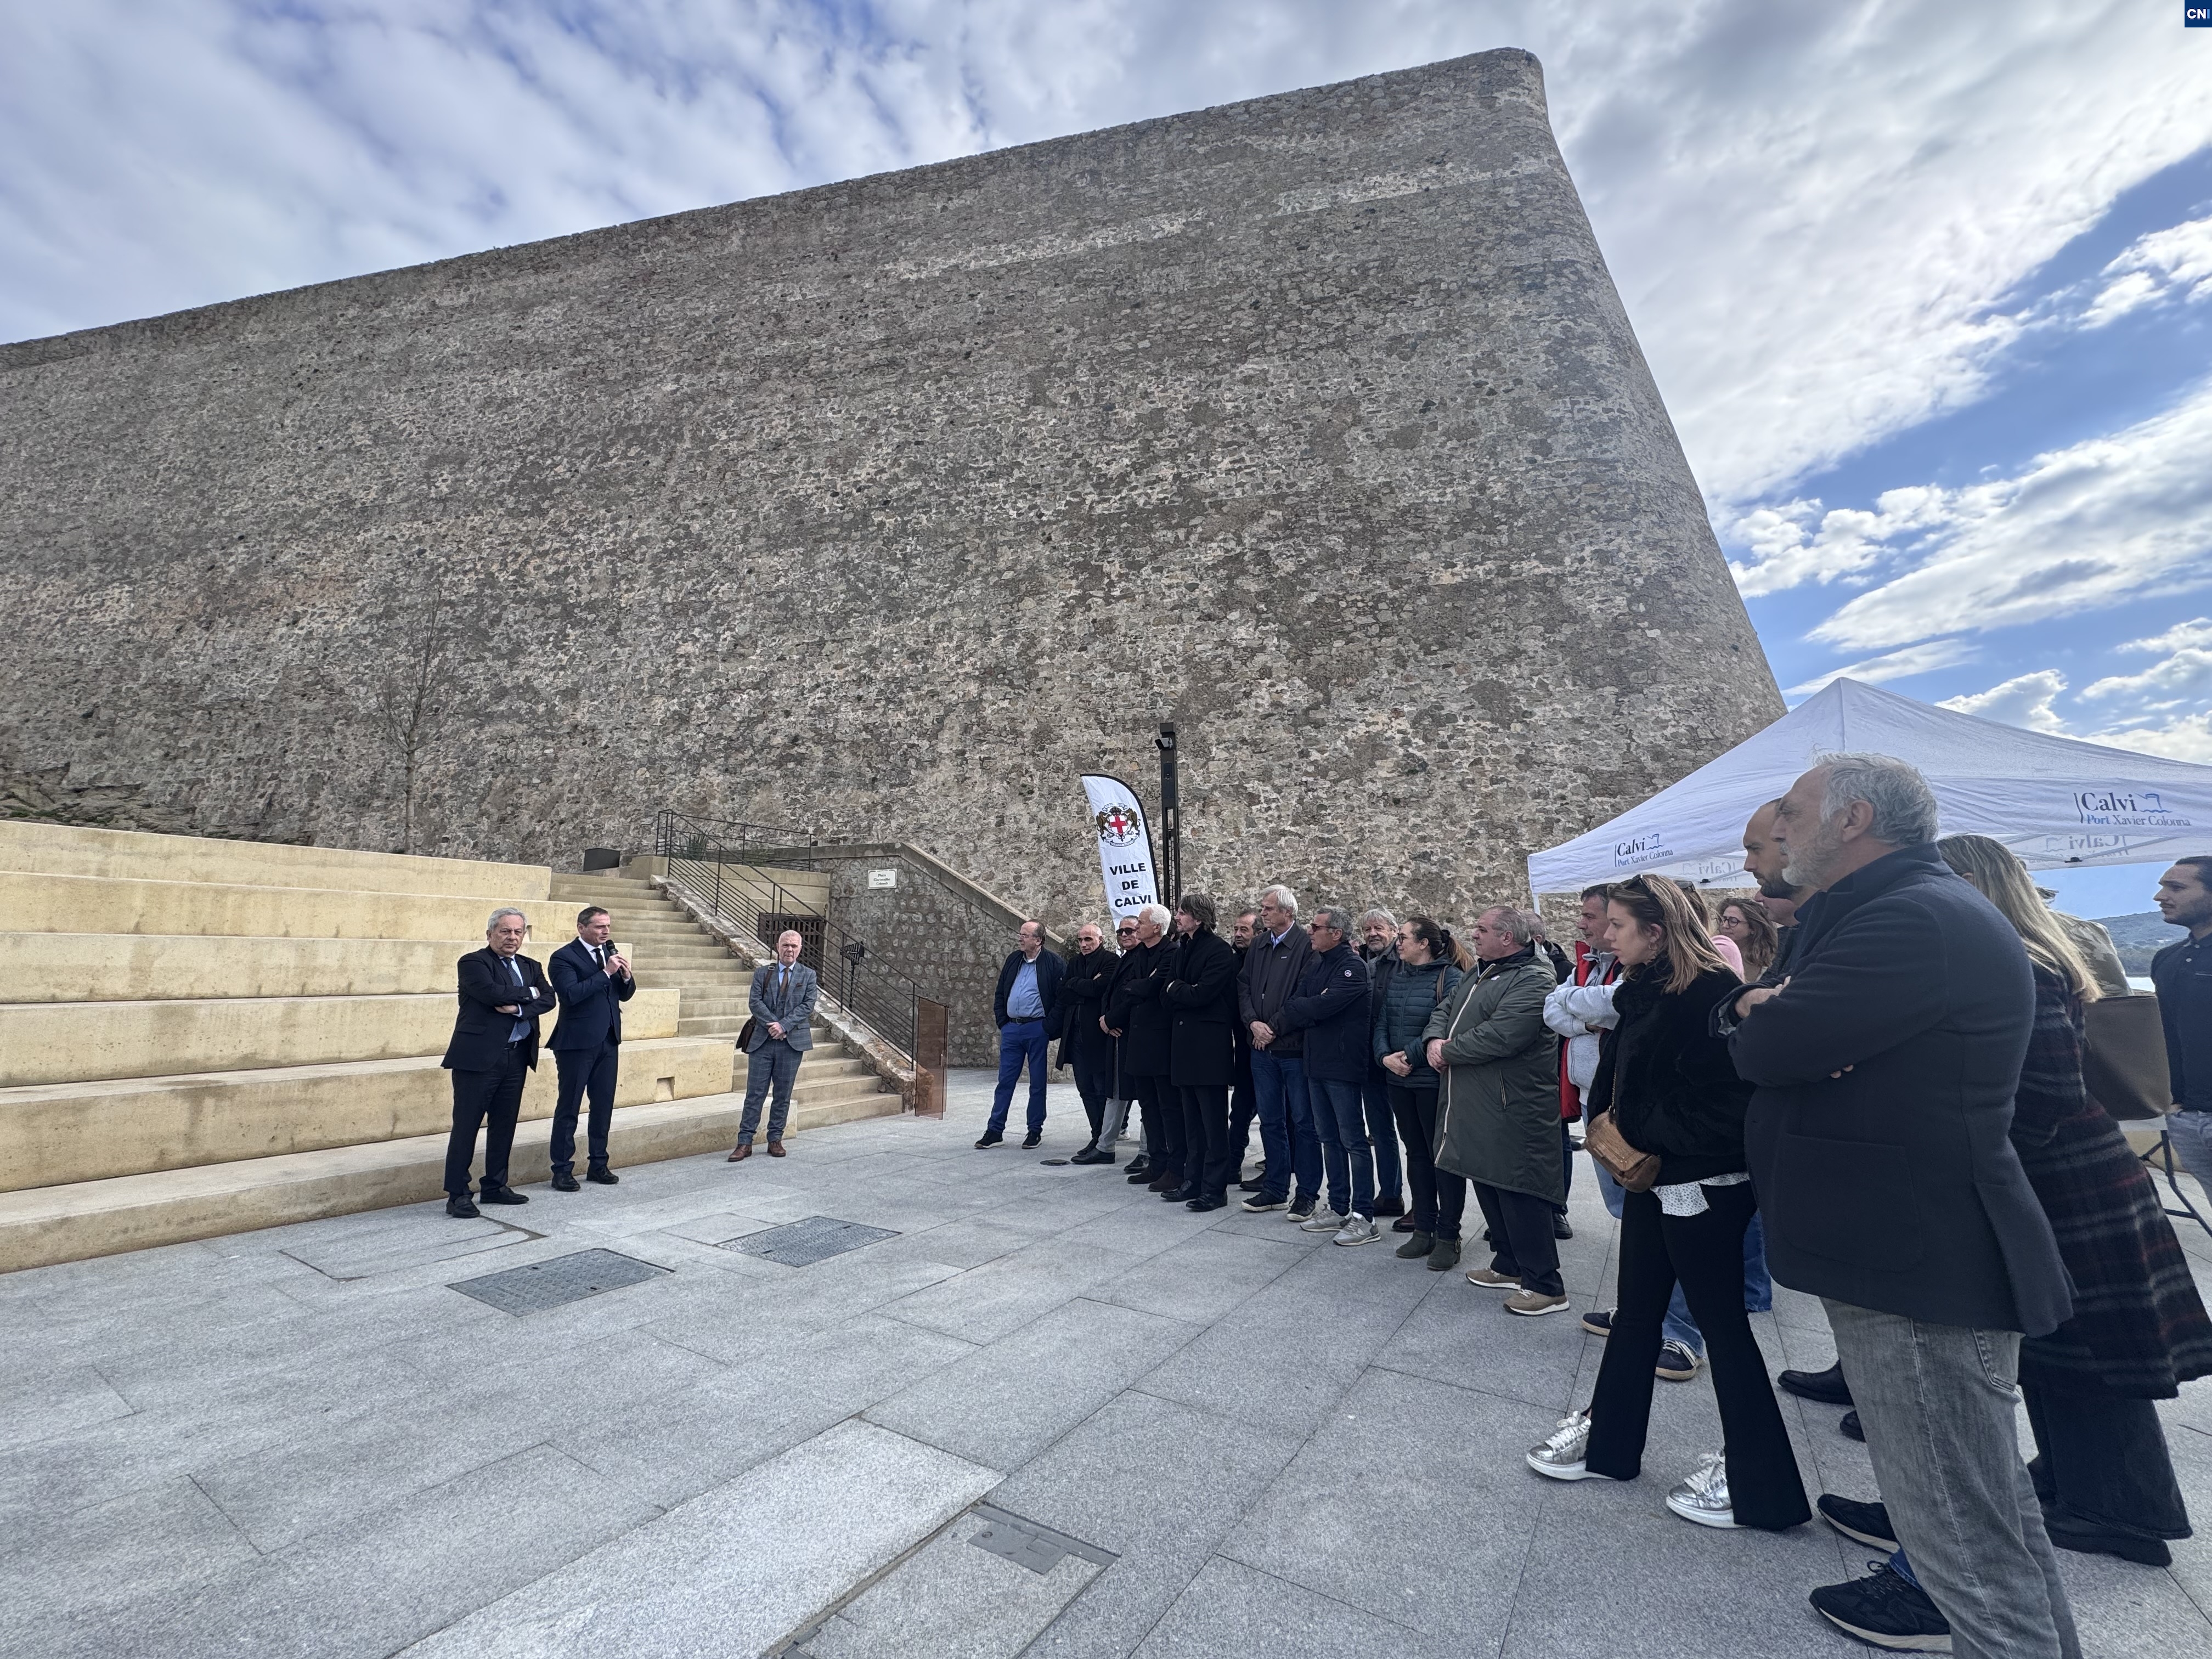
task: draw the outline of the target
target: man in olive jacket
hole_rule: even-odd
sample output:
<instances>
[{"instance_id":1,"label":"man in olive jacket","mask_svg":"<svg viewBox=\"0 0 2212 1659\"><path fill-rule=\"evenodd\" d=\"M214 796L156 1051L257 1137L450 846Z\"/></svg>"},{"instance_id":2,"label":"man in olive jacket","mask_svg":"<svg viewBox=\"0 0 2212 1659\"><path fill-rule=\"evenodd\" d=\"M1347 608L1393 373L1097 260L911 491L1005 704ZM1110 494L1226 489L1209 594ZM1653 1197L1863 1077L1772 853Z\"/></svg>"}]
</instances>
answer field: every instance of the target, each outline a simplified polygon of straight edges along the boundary
<instances>
[{"instance_id":1,"label":"man in olive jacket","mask_svg":"<svg viewBox=\"0 0 2212 1659\"><path fill-rule=\"evenodd\" d=\"M2049 1659L2080 1651L2039 1506L2017 1447L2014 1389L2021 1334L2044 1334L2069 1316L2072 1291L2050 1227L2008 1136L2014 1098L2034 1014L2032 972L2016 930L1936 853L1937 801L1917 769L1887 756L1836 754L1797 780L1782 802L1772 832L1787 844L1789 880L1820 890L1802 911L1786 983L1751 988L1734 1000L1731 1052L1739 1075L1757 1085L1746 1121L1747 1148L1776 1279L1823 1298L1892 1525L1920 1586L1949 1624L1954 1653ZM1863 1581L1814 1590L1814 1606L1849 1630L1856 1599L1873 1595Z\"/></svg>"},{"instance_id":2,"label":"man in olive jacket","mask_svg":"<svg viewBox=\"0 0 2212 1659\"><path fill-rule=\"evenodd\" d=\"M1429 1065L1440 1074L1436 1164L1469 1179L1492 1236L1493 1263L1468 1273L1468 1282L1493 1288L1517 1287L1504 1304L1510 1312L1535 1317L1567 1306L1553 1230L1553 1214L1566 1195L1559 1144L1557 1043L1542 1019L1544 1000L1557 982L1550 963L1538 954L1527 916L1506 907L1492 907L1475 923L1471 938L1480 964L1432 1015L1424 1033Z\"/></svg>"}]
</instances>

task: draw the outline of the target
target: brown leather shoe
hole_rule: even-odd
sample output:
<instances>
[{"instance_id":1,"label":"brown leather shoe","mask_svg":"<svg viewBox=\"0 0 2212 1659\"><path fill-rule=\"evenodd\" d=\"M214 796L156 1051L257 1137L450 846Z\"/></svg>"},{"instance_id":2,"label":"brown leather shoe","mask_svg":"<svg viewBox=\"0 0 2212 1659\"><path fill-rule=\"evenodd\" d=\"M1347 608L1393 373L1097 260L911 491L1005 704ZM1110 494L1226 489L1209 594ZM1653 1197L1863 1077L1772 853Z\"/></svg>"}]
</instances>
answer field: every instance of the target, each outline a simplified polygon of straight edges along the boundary
<instances>
[{"instance_id":1,"label":"brown leather shoe","mask_svg":"<svg viewBox=\"0 0 2212 1659\"><path fill-rule=\"evenodd\" d=\"M744 1160L752 1155L752 1148L750 1143L739 1143L728 1156L726 1161L734 1163Z\"/></svg>"},{"instance_id":2,"label":"brown leather shoe","mask_svg":"<svg viewBox=\"0 0 2212 1659\"><path fill-rule=\"evenodd\" d=\"M768 1155L775 1158L782 1158L787 1155L781 1141L772 1140L768 1144L767 1150Z\"/></svg>"}]
</instances>

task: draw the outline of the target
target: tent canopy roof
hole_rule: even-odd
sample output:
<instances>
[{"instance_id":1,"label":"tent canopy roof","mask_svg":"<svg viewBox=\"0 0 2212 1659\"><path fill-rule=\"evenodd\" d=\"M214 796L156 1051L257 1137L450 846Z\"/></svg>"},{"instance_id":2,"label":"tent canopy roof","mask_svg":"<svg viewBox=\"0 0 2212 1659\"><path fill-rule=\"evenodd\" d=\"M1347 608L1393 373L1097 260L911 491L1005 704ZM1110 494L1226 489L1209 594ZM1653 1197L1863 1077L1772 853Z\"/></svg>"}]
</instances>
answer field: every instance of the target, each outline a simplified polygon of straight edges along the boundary
<instances>
[{"instance_id":1,"label":"tent canopy roof","mask_svg":"<svg viewBox=\"0 0 2212 1659\"><path fill-rule=\"evenodd\" d=\"M1942 832L1986 834L2009 847L2032 868L2119 864L2212 852L2212 768L2020 729L1938 708L1847 678L1836 681L1759 732L1626 813L1528 860L1533 892L1563 892L1644 872L1719 886L1745 885L1741 837L1747 818L1826 754L1844 751L1885 753L1911 762L1927 776L1939 801Z\"/></svg>"}]
</instances>

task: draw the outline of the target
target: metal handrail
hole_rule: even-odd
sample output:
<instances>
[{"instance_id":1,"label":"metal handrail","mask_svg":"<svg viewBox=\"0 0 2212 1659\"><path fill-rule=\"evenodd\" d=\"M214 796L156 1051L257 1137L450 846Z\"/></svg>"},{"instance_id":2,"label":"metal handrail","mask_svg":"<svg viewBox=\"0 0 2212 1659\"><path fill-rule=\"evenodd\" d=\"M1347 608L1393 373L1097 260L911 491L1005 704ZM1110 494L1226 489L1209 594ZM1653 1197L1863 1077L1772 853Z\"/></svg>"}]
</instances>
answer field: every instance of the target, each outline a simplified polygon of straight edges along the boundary
<instances>
[{"instance_id":1,"label":"metal handrail","mask_svg":"<svg viewBox=\"0 0 2212 1659\"><path fill-rule=\"evenodd\" d=\"M911 1066L919 1063L924 1006L938 1006L910 977L880 960L871 961L867 945L838 926L819 907L799 898L755 869L739 877L731 868L747 865L735 849L700 820L665 809L656 817L655 842L665 864L665 879L732 932L773 949L774 940L761 938L763 920L788 918L818 924L819 940L809 940L799 958L815 970L824 991Z\"/></svg>"},{"instance_id":2,"label":"metal handrail","mask_svg":"<svg viewBox=\"0 0 2212 1659\"><path fill-rule=\"evenodd\" d=\"M814 831L707 817L665 808L655 815L653 835L654 852L663 858L677 856L679 847L707 841L718 842L726 854L748 847L763 845L808 846L818 844L823 838Z\"/></svg>"}]
</instances>

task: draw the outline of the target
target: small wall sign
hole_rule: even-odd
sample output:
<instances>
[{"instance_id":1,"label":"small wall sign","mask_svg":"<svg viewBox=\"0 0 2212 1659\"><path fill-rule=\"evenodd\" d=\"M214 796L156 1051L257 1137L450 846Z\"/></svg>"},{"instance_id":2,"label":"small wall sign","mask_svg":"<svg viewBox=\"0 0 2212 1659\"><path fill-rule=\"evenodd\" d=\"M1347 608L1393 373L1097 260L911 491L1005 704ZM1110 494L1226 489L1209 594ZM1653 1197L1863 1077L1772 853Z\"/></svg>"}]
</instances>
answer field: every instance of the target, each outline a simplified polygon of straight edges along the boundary
<instances>
[{"instance_id":1,"label":"small wall sign","mask_svg":"<svg viewBox=\"0 0 2212 1659\"><path fill-rule=\"evenodd\" d=\"M896 886L897 869L894 868L873 869L868 872L867 884L870 889L891 889Z\"/></svg>"}]
</instances>

